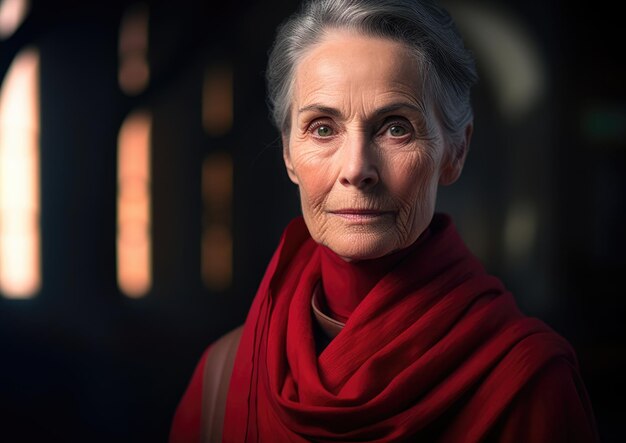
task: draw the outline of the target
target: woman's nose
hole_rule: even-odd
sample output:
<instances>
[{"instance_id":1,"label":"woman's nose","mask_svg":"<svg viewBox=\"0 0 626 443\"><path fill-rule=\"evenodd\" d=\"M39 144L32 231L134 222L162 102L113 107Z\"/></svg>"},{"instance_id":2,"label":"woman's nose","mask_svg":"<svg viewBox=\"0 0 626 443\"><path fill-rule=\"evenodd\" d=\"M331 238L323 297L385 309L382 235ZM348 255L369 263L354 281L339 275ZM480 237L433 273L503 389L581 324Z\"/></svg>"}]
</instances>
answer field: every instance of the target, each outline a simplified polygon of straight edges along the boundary
<instances>
[{"instance_id":1,"label":"woman's nose","mask_svg":"<svg viewBox=\"0 0 626 443\"><path fill-rule=\"evenodd\" d=\"M357 136L349 137L342 148L343 151L341 157L342 164L338 182L347 187L355 187L359 189L371 188L377 184L379 180L379 176L378 167L376 163L376 155L367 139L362 133Z\"/></svg>"}]
</instances>

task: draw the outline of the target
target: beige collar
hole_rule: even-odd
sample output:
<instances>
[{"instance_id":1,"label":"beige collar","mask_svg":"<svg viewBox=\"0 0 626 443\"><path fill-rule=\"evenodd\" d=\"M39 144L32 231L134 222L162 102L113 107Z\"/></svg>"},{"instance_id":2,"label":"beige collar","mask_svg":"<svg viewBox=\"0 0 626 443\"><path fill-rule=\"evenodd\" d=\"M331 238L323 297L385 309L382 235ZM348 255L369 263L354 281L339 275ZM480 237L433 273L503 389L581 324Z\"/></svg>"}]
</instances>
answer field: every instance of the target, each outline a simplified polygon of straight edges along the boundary
<instances>
[{"instance_id":1,"label":"beige collar","mask_svg":"<svg viewBox=\"0 0 626 443\"><path fill-rule=\"evenodd\" d=\"M343 328L345 324L326 315L319 309L318 297L322 296L322 288L321 284L317 284L314 289L311 301L313 312L318 324L327 336L331 339L335 338Z\"/></svg>"}]
</instances>

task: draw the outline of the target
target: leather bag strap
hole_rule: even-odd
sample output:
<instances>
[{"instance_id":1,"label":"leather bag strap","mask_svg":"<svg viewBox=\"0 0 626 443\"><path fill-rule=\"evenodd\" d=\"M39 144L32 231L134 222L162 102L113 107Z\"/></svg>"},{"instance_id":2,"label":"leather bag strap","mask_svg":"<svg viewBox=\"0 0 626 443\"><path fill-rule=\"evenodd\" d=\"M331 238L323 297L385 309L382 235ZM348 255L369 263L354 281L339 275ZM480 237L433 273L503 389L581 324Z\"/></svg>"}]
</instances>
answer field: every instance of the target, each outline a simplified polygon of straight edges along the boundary
<instances>
[{"instance_id":1,"label":"leather bag strap","mask_svg":"<svg viewBox=\"0 0 626 443\"><path fill-rule=\"evenodd\" d=\"M242 332L244 326L240 326L221 337L211 347L207 356L203 377L201 436L201 443L221 443L225 412L226 401L235 358Z\"/></svg>"}]
</instances>

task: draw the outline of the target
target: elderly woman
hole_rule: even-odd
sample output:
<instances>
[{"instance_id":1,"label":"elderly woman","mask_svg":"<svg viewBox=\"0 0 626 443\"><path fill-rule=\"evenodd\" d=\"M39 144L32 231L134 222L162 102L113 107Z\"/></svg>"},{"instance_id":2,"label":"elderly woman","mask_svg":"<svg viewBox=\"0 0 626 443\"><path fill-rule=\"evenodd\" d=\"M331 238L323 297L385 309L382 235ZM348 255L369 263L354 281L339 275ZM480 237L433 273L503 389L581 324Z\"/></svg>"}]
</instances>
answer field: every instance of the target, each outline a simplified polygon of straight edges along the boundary
<instances>
[{"instance_id":1,"label":"elderly woman","mask_svg":"<svg viewBox=\"0 0 626 443\"><path fill-rule=\"evenodd\" d=\"M597 442L594 418L571 346L541 321L523 316L502 284L485 270L465 246L448 216L434 212L437 187L455 182L461 173L472 133L470 89L477 79L474 65L448 14L429 0L324 0L308 3L280 28L269 60L267 78L274 121L281 133L286 171L299 190L303 216L288 224L259 288L244 325L215 342L203 356L176 413L169 442L406 442Z\"/></svg>"}]
</instances>

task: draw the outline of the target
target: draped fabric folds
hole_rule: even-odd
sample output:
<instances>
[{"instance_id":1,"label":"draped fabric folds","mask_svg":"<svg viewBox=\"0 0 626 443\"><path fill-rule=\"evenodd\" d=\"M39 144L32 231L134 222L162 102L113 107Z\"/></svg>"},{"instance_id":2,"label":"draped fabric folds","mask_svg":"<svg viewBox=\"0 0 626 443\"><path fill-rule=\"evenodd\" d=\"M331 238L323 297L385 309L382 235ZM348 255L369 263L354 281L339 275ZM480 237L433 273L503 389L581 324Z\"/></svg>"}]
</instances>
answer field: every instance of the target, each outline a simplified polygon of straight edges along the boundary
<instances>
[{"instance_id":1,"label":"draped fabric folds","mask_svg":"<svg viewBox=\"0 0 626 443\"><path fill-rule=\"evenodd\" d=\"M517 432L510 419L512 411L520 410L515 419L525 426L536 426L529 421L555 421L555 417L530 417L519 404L520 398L537 396L528 389L553 367L564 367L576 390L573 394L579 406L554 426L570 426L563 420L577 420L586 423L575 441L596 441L591 409L578 374L576 357L569 344L540 321L521 314L512 297L496 278L489 276L464 245L448 216L437 213L431 223L429 236L374 286L348 319L344 328L319 355L316 351L310 296L321 278L319 247L310 237L302 218L295 219L287 228L265 274L246 321L231 380L224 426L223 442L389 442L412 441L472 442L492 438L498 439L501 432ZM533 434L534 441L544 441L542 436ZM563 378L561 368L554 377Z\"/></svg>"}]
</instances>

